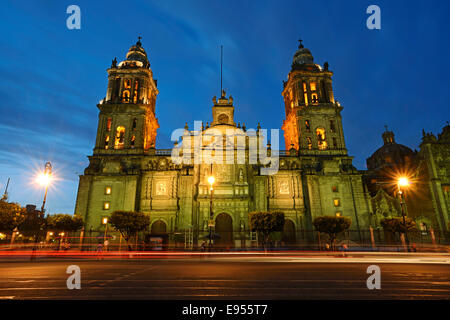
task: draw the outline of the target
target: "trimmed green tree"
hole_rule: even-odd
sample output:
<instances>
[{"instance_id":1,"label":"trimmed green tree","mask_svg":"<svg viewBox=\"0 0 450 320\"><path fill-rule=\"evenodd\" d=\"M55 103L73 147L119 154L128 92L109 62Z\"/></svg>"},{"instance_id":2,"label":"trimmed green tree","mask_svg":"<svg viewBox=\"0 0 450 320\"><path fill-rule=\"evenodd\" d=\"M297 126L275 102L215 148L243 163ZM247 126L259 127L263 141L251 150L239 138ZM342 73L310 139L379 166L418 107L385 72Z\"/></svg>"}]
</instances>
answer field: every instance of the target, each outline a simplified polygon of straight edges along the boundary
<instances>
[{"instance_id":1,"label":"trimmed green tree","mask_svg":"<svg viewBox=\"0 0 450 320\"><path fill-rule=\"evenodd\" d=\"M408 232L416 230L416 224L411 218L405 217L406 224L406 228L405 228L405 224L403 220L403 217L388 217L381 220L380 223L384 230L392 233L395 239L395 234L397 233L402 234L400 233L405 233L405 230Z\"/></svg>"},{"instance_id":2,"label":"trimmed green tree","mask_svg":"<svg viewBox=\"0 0 450 320\"><path fill-rule=\"evenodd\" d=\"M335 216L319 216L314 219L313 224L316 230L323 233L326 233L329 237L330 247L334 248L335 241L339 233L341 233L349 229L351 225L351 220L349 217Z\"/></svg>"},{"instance_id":3,"label":"trimmed green tree","mask_svg":"<svg viewBox=\"0 0 450 320\"><path fill-rule=\"evenodd\" d=\"M56 214L52 215L47 215L46 220L46 229L56 231L74 232L79 230L83 227L84 223L82 217L77 215L61 214Z\"/></svg>"},{"instance_id":4,"label":"trimmed green tree","mask_svg":"<svg viewBox=\"0 0 450 320\"><path fill-rule=\"evenodd\" d=\"M150 217L144 213L132 211L116 211L111 214L109 221L111 226L121 233L122 236L125 240L130 251L132 250L131 245L128 243L132 236L136 235L138 232L146 230L150 224Z\"/></svg>"},{"instance_id":5,"label":"trimmed green tree","mask_svg":"<svg viewBox=\"0 0 450 320\"><path fill-rule=\"evenodd\" d=\"M22 207L16 203L11 203L4 201L0 201L0 231L7 231L12 233L14 229L19 227L25 220L25 215L26 209Z\"/></svg>"},{"instance_id":6,"label":"trimmed green tree","mask_svg":"<svg viewBox=\"0 0 450 320\"><path fill-rule=\"evenodd\" d=\"M285 217L283 212L275 211L273 212L253 212L249 213L249 218L250 230L256 232L262 236L264 248L266 248L267 243L269 239L270 233L278 231L282 231L285 221Z\"/></svg>"}]
</instances>

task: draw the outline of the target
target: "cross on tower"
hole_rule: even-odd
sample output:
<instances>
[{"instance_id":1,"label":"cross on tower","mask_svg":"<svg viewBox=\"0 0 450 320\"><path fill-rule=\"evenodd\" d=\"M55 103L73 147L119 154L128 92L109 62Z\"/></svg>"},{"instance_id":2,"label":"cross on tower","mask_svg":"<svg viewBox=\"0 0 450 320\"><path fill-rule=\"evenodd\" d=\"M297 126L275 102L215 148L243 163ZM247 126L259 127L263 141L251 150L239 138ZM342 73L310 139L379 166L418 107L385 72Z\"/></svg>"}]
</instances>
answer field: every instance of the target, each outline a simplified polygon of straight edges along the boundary
<instances>
[{"instance_id":1,"label":"cross on tower","mask_svg":"<svg viewBox=\"0 0 450 320\"><path fill-rule=\"evenodd\" d=\"M302 41L304 40L300 39L298 40L299 44L299 47L297 48L303 48L303 46Z\"/></svg>"}]
</instances>

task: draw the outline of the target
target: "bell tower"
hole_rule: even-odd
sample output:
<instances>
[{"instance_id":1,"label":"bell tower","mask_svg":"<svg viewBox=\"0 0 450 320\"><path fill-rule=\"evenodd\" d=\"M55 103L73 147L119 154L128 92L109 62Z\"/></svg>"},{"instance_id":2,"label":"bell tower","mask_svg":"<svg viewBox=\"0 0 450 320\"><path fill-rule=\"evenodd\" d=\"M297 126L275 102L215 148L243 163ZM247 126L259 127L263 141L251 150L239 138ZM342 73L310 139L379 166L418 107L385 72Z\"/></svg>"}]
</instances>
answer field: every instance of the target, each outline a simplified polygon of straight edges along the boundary
<instances>
[{"instance_id":1,"label":"bell tower","mask_svg":"<svg viewBox=\"0 0 450 320\"><path fill-rule=\"evenodd\" d=\"M329 63L325 62L323 67L315 63L311 51L304 47L300 39L298 49L293 58L293 62L288 77L287 81L283 81L284 87L282 93L284 99L286 118L283 123L285 143L288 150L293 148L299 151L299 155L347 155L342 126L341 112L343 108L334 98L332 87L332 72L327 68Z\"/></svg>"},{"instance_id":2,"label":"bell tower","mask_svg":"<svg viewBox=\"0 0 450 320\"><path fill-rule=\"evenodd\" d=\"M112 62L111 66L108 70L108 84L106 96L97 106L100 110L96 142L94 151L94 155L105 154L137 154L145 152L149 149L155 147L156 133L159 126L155 113L156 98L158 94L157 81L153 79L153 75L148 58L139 38L135 45L131 46L124 61L117 63L116 57Z\"/></svg>"}]
</instances>

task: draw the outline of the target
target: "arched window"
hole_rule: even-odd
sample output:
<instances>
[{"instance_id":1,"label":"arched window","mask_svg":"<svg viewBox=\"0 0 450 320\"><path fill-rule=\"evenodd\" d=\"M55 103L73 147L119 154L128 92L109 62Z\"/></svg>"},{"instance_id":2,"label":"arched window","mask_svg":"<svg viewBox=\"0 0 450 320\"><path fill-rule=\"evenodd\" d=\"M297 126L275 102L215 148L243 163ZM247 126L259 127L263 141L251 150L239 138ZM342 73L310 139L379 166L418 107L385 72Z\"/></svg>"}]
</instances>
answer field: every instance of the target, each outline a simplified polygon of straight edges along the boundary
<instances>
[{"instance_id":1,"label":"arched window","mask_svg":"<svg viewBox=\"0 0 450 320\"><path fill-rule=\"evenodd\" d=\"M311 130L310 125L310 121L309 120L305 120L305 128L306 132L310 132L310 128Z\"/></svg>"},{"instance_id":2,"label":"arched window","mask_svg":"<svg viewBox=\"0 0 450 320\"><path fill-rule=\"evenodd\" d=\"M319 151L320 150L325 150L327 147L326 137L325 133L325 129L321 128L317 128L316 131L317 138L318 144Z\"/></svg>"},{"instance_id":3,"label":"arched window","mask_svg":"<svg viewBox=\"0 0 450 320\"><path fill-rule=\"evenodd\" d=\"M135 144L135 137L136 139L135 135L132 135L130 142L130 147L133 148L134 148Z\"/></svg>"},{"instance_id":4,"label":"arched window","mask_svg":"<svg viewBox=\"0 0 450 320\"><path fill-rule=\"evenodd\" d=\"M132 126L132 130L135 130L137 126L137 120L135 117L133 120Z\"/></svg>"},{"instance_id":5,"label":"arched window","mask_svg":"<svg viewBox=\"0 0 450 320\"><path fill-rule=\"evenodd\" d=\"M311 82L310 84L311 96L311 100L312 104L318 104L319 101L318 100L317 86L315 82Z\"/></svg>"},{"instance_id":6,"label":"arched window","mask_svg":"<svg viewBox=\"0 0 450 320\"><path fill-rule=\"evenodd\" d=\"M138 93L139 81L137 80L135 80L133 95L133 103L137 103L138 101Z\"/></svg>"},{"instance_id":7,"label":"arched window","mask_svg":"<svg viewBox=\"0 0 450 320\"><path fill-rule=\"evenodd\" d=\"M116 134L114 146L115 149L123 149L124 147L125 128L126 127L120 126L118 126L116 130Z\"/></svg>"},{"instance_id":8,"label":"arched window","mask_svg":"<svg viewBox=\"0 0 450 320\"><path fill-rule=\"evenodd\" d=\"M108 132L111 131L112 118L108 118L107 120L107 124L106 129Z\"/></svg>"},{"instance_id":9,"label":"arched window","mask_svg":"<svg viewBox=\"0 0 450 320\"><path fill-rule=\"evenodd\" d=\"M306 82L303 82L303 87L304 99L305 105L308 105L308 96L307 91Z\"/></svg>"},{"instance_id":10,"label":"arched window","mask_svg":"<svg viewBox=\"0 0 450 320\"><path fill-rule=\"evenodd\" d=\"M122 102L129 102L130 98L130 91L128 90L124 90L122 96Z\"/></svg>"},{"instance_id":11,"label":"arched window","mask_svg":"<svg viewBox=\"0 0 450 320\"><path fill-rule=\"evenodd\" d=\"M310 137L307 137L306 139L307 141L307 145L309 150L313 149L312 148L312 141Z\"/></svg>"},{"instance_id":12,"label":"arched window","mask_svg":"<svg viewBox=\"0 0 450 320\"><path fill-rule=\"evenodd\" d=\"M104 148L107 150L109 147L109 142L110 138L108 134L105 138L104 144Z\"/></svg>"}]
</instances>

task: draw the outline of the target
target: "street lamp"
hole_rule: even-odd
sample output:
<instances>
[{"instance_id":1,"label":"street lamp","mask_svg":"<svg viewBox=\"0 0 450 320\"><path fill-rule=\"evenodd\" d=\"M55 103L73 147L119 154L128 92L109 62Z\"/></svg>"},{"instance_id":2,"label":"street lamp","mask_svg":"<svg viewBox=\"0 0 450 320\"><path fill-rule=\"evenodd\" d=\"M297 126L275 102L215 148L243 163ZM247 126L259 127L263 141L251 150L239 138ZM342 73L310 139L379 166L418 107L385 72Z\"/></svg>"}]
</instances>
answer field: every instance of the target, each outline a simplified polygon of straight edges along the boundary
<instances>
[{"instance_id":1,"label":"street lamp","mask_svg":"<svg viewBox=\"0 0 450 320\"><path fill-rule=\"evenodd\" d=\"M102 224L106 225L105 226L104 241L105 244L107 234L108 218L109 217L105 217L103 218L102 219Z\"/></svg>"},{"instance_id":2,"label":"street lamp","mask_svg":"<svg viewBox=\"0 0 450 320\"><path fill-rule=\"evenodd\" d=\"M37 178L37 181L40 185L45 187L45 190L43 202L41 209L41 213L42 215L44 214L46 199L47 195L48 187L51 181L52 171L52 166L50 162L46 162L44 172L40 174Z\"/></svg>"},{"instance_id":3,"label":"street lamp","mask_svg":"<svg viewBox=\"0 0 450 320\"><path fill-rule=\"evenodd\" d=\"M212 227L213 213L212 208L213 190L214 190L213 187L215 181L215 177L213 176L209 176L207 180L210 185L210 220L208 224L209 224L209 249L211 252L212 240Z\"/></svg>"},{"instance_id":4,"label":"street lamp","mask_svg":"<svg viewBox=\"0 0 450 320\"><path fill-rule=\"evenodd\" d=\"M44 172L39 175L36 180L40 185L45 187L45 191L42 205L40 213L38 213L37 220L40 225L40 226L35 235L35 244L33 248L33 252L31 256L31 260L34 260L35 256L34 256L36 249L40 232L42 232L43 228L43 220L44 216L46 199L48 190L48 187L51 181L52 171L52 166L50 162L46 162L44 170Z\"/></svg>"},{"instance_id":5,"label":"street lamp","mask_svg":"<svg viewBox=\"0 0 450 320\"><path fill-rule=\"evenodd\" d=\"M398 192L400 196L400 203L402 216L403 218L403 222L405 230L405 240L406 242L408 252L409 250L409 241L407 231L406 217L406 213L405 206L406 206L403 189L409 186L410 182L408 178L406 177L400 177L397 182L398 188Z\"/></svg>"}]
</instances>

